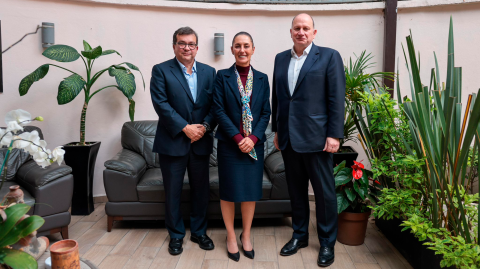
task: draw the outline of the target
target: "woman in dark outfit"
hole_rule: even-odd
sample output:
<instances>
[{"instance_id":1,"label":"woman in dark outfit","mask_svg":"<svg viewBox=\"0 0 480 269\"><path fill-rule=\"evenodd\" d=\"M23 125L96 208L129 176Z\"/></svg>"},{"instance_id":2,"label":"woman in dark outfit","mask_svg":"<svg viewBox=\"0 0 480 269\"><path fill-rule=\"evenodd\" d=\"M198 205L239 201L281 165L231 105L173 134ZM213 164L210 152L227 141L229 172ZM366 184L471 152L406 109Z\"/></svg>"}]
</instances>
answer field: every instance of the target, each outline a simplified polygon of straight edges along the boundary
<instances>
[{"instance_id":1,"label":"woman in dark outfit","mask_svg":"<svg viewBox=\"0 0 480 269\"><path fill-rule=\"evenodd\" d=\"M235 202L241 202L243 229L240 239L245 256L254 259L254 252L250 238L250 233L255 207L255 202L262 198L262 184L264 161L264 153L265 131L269 122L271 112L269 99L270 95L270 88L267 75L251 68L250 61L255 49L251 35L245 32L241 32L236 34L233 40L231 49L236 61L229 69L219 70L216 77L213 110L219 126L215 136L218 140L217 154L218 158L219 180L221 210L227 231L227 247L228 257L233 260L238 261L240 257L234 230Z\"/></svg>"}]
</instances>

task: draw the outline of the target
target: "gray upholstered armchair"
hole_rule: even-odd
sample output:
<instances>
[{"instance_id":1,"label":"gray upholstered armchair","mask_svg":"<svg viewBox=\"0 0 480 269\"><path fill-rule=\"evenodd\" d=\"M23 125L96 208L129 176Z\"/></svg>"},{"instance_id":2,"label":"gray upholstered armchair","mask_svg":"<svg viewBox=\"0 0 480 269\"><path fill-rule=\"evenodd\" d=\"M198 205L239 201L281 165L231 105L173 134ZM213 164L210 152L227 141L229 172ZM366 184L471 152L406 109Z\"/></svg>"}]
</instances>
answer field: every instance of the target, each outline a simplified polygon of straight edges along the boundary
<instances>
[{"instance_id":1,"label":"gray upholstered armchair","mask_svg":"<svg viewBox=\"0 0 480 269\"><path fill-rule=\"evenodd\" d=\"M64 239L68 239L68 225L70 224L71 216L69 210L73 193L73 177L71 174L72 169L65 164L59 165L55 163L45 168L40 167L31 158L29 154L18 149L13 149L8 160L7 180L0 191L0 200L9 191L9 187L15 185L19 185L24 194L24 200L32 209L26 214L42 216L45 220L44 225L37 231L39 235L45 235L60 232ZM41 139L43 139L43 135L40 129L34 126L26 126L24 130L30 132L34 130L38 131ZM0 161L3 162L7 148L0 148Z\"/></svg>"},{"instance_id":2,"label":"gray upholstered armchair","mask_svg":"<svg viewBox=\"0 0 480 269\"><path fill-rule=\"evenodd\" d=\"M157 154L152 152L153 144L157 125L157 121L137 121L133 122L127 122L122 126L121 137L122 150L110 160L106 161L103 175L105 188L108 200L105 209L108 216L108 231L111 231L114 221L119 220L165 219L165 194L162 177ZM281 153L276 150L273 144L274 135L269 125L266 132L264 174L262 187L263 197L256 205L255 218L263 218L282 217L286 214L291 213L291 209ZM219 199L219 189L216 144L215 140L214 151L211 155L210 162L210 201L208 209L209 218L221 218L221 213ZM188 175L186 174L184 180L184 187L181 194L181 206L184 218L188 218L190 209L190 190L188 182ZM236 212L240 215L241 210L237 208Z\"/></svg>"}]
</instances>

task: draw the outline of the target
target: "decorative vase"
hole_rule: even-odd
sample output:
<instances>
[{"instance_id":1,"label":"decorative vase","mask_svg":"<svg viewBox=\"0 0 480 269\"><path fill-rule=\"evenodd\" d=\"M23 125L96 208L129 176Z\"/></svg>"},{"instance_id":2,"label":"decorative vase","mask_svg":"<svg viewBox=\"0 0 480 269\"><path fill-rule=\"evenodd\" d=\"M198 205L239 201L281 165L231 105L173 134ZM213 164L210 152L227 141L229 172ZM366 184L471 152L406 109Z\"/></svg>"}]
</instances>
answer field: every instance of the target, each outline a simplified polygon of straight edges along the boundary
<instances>
[{"instance_id":1,"label":"decorative vase","mask_svg":"<svg viewBox=\"0 0 480 269\"><path fill-rule=\"evenodd\" d=\"M368 223L368 219L372 211L370 211L363 213L358 213L342 212L338 217L338 231L337 240L342 244L354 246L363 244L365 239L366 231Z\"/></svg>"},{"instance_id":2,"label":"decorative vase","mask_svg":"<svg viewBox=\"0 0 480 269\"><path fill-rule=\"evenodd\" d=\"M80 269L80 260L79 255L78 242L74 240L61 240L61 241L54 243L50 248L52 265L52 269L61 269L65 268L72 269Z\"/></svg>"},{"instance_id":3,"label":"decorative vase","mask_svg":"<svg viewBox=\"0 0 480 269\"><path fill-rule=\"evenodd\" d=\"M76 141L68 144L64 145L65 154L64 159L66 164L72 168L72 173L74 180L74 190L72 199L71 212L72 215L89 215L94 211L93 194L93 183L95 164L101 142L87 142L87 146L78 146Z\"/></svg>"},{"instance_id":4,"label":"decorative vase","mask_svg":"<svg viewBox=\"0 0 480 269\"><path fill-rule=\"evenodd\" d=\"M19 185L14 185L9 187L10 191L4 196L5 201L5 205L9 205L13 203L24 203L24 194Z\"/></svg>"}]
</instances>

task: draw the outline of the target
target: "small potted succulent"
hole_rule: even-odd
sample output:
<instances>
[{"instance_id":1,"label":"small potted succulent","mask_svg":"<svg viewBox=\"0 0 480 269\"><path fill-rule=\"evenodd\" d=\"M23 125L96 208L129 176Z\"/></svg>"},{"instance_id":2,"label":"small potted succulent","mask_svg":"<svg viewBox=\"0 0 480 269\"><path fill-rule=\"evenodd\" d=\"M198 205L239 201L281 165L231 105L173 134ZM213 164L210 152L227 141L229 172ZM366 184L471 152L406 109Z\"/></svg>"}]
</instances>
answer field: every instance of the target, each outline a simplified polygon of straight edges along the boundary
<instances>
[{"instance_id":1,"label":"small potted succulent","mask_svg":"<svg viewBox=\"0 0 480 269\"><path fill-rule=\"evenodd\" d=\"M369 217L372 210L368 207L369 203L375 204L377 200L376 196L379 194L381 186L379 182L373 179L373 173L365 169L363 163L354 161L354 165L350 167L345 167L345 160L337 166L334 169L337 203L339 216L338 217L338 234L337 239L340 243L348 245L361 245L364 241Z\"/></svg>"}]
</instances>

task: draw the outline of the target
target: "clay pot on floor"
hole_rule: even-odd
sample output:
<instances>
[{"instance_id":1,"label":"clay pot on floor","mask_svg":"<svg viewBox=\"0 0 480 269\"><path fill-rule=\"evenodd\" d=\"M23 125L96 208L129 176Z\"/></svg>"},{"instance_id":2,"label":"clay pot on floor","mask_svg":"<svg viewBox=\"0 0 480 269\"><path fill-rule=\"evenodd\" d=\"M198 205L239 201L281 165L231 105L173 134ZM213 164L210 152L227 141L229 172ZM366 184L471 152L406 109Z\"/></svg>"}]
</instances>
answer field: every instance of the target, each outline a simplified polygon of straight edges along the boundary
<instances>
[{"instance_id":1,"label":"clay pot on floor","mask_svg":"<svg viewBox=\"0 0 480 269\"><path fill-rule=\"evenodd\" d=\"M368 221L371 211L363 213L357 213L343 212L338 215L338 232L337 239L340 243L353 246L360 245L364 243Z\"/></svg>"},{"instance_id":2,"label":"clay pot on floor","mask_svg":"<svg viewBox=\"0 0 480 269\"><path fill-rule=\"evenodd\" d=\"M81 269L80 265L79 252L78 242L74 240L63 240L53 244L50 248L52 265L52 269L61 269L65 268L74 269Z\"/></svg>"}]
</instances>

